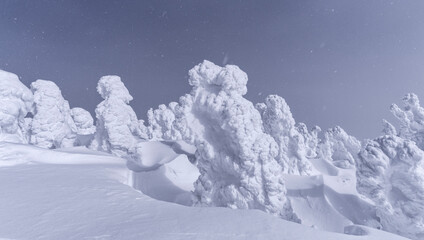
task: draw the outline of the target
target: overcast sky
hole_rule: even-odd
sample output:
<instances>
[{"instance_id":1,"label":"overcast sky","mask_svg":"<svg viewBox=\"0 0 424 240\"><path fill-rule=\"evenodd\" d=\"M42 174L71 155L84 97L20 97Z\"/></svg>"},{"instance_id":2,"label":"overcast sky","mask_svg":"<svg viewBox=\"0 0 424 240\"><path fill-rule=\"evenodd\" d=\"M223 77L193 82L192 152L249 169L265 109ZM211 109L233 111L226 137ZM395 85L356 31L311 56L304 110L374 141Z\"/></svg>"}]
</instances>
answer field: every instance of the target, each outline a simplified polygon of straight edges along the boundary
<instances>
[{"instance_id":1,"label":"overcast sky","mask_svg":"<svg viewBox=\"0 0 424 240\"><path fill-rule=\"evenodd\" d=\"M205 58L218 64L236 64L249 75L247 98L254 102L261 102L269 93L283 96L289 104L297 121L304 122L310 127L317 124L324 129L338 125L359 138L372 138L380 134L382 118L392 119L388 109L391 103L399 103L404 93L415 92L424 99L424 1L350 0L232 1L110 1L104 0L74 1L0 0L0 69L16 73L26 85L37 79L51 80L57 83L72 107L83 107L92 112L101 100L95 89L98 80L102 75L119 74L135 99L131 104L140 118L145 118L147 110L160 104L175 101L190 90L187 80L187 71Z\"/></svg>"}]
</instances>

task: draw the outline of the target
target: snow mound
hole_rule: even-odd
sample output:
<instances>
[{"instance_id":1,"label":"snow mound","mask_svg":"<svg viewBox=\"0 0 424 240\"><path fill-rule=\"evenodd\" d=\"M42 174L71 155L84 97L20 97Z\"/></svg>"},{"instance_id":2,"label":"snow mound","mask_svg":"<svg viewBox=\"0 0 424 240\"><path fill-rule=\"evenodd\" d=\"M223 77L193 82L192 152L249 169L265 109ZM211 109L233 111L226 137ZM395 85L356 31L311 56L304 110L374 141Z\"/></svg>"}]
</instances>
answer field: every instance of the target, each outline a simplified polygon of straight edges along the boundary
<instances>
[{"instance_id":1,"label":"snow mound","mask_svg":"<svg viewBox=\"0 0 424 240\"><path fill-rule=\"evenodd\" d=\"M0 141L6 141L20 143L28 143L27 128L28 124L24 119L28 112L32 111L33 96L30 90L20 82L18 77L15 74L0 70Z\"/></svg>"},{"instance_id":2,"label":"snow mound","mask_svg":"<svg viewBox=\"0 0 424 240\"><path fill-rule=\"evenodd\" d=\"M167 163L161 165L156 169L152 171L133 172L132 181L133 179L132 187L153 198L164 201L176 203L188 206L192 206L192 192L194 188L193 184L199 176L198 168L190 162L185 155L179 155Z\"/></svg>"}]
</instances>

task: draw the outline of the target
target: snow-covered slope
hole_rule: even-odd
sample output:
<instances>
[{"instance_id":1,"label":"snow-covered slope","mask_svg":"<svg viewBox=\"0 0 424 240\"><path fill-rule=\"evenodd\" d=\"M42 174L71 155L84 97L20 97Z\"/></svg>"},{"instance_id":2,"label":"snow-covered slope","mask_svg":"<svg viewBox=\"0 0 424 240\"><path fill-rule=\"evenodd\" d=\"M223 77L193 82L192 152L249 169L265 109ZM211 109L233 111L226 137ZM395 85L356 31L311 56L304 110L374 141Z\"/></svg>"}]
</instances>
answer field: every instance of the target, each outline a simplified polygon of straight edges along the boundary
<instances>
[{"instance_id":1,"label":"snow-covered slope","mask_svg":"<svg viewBox=\"0 0 424 240\"><path fill-rule=\"evenodd\" d=\"M60 150L49 150L31 146L2 142L0 146L0 238L13 239L182 239L302 239L324 239L328 240L355 239L377 239L386 240L404 239L398 236L365 227L353 226L346 228L346 232L365 236L356 236L320 231L307 226L286 221L257 210L234 210L226 208L208 208L188 207L172 203L156 200L136 190L128 184L133 181L132 173L126 168L125 160L110 155L81 148L72 148ZM160 192L160 185L155 183Z\"/></svg>"}]
</instances>

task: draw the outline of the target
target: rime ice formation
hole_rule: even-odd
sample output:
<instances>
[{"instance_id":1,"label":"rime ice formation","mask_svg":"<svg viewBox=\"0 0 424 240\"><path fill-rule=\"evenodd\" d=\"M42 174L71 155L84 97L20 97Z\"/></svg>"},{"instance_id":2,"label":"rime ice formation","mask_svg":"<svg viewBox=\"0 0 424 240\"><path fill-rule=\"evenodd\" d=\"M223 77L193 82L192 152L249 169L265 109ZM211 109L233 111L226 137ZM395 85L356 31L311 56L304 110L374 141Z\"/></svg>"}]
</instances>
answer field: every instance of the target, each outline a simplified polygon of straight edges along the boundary
<instances>
[{"instance_id":1,"label":"rime ice formation","mask_svg":"<svg viewBox=\"0 0 424 240\"><path fill-rule=\"evenodd\" d=\"M319 153L320 157L326 160L332 162L336 166L340 168L355 168L355 160L357 157L357 155L361 149L361 144L355 137L348 135L341 127L337 126L327 130L324 134L324 138L319 145Z\"/></svg>"},{"instance_id":2,"label":"rime ice formation","mask_svg":"<svg viewBox=\"0 0 424 240\"><path fill-rule=\"evenodd\" d=\"M182 138L181 133L176 129L174 125L176 118L174 112L177 105L176 101L169 104L169 107L163 104L159 105L158 109L150 109L147 114L148 118L149 126L149 135L151 139L176 140L181 140Z\"/></svg>"},{"instance_id":3,"label":"rime ice formation","mask_svg":"<svg viewBox=\"0 0 424 240\"><path fill-rule=\"evenodd\" d=\"M37 80L31 84L31 89L34 95L34 110L33 114L34 116L31 125L31 133L30 142L35 145L45 148L50 148L73 147L76 137L76 127L71 115L71 112L68 101L63 98L60 90L54 82L43 80Z\"/></svg>"},{"instance_id":4,"label":"rime ice formation","mask_svg":"<svg viewBox=\"0 0 424 240\"><path fill-rule=\"evenodd\" d=\"M383 135L397 135L397 131L395 127L389 122L387 120L383 119L383 131L381 131L385 134Z\"/></svg>"},{"instance_id":5,"label":"rime ice formation","mask_svg":"<svg viewBox=\"0 0 424 240\"><path fill-rule=\"evenodd\" d=\"M294 219L290 205L285 196L285 187L281 175L282 170L275 158L278 153L278 146L272 137L263 132L261 116L250 101L246 100L243 95L247 93L247 75L236 66L230 65L219 67L208 61L204 61L189 71L189 82L193 89L191 93L193 100L192 112L204 129L194 129L196 137L198 167L201 175L195 184L195 189L194 193L197 198L198 204L203 205L221 206L244 209L248 208L260 209L285 218Z\"/></svg>"},{"instance_id":6,"label":"rime ice formation","mask_svg":"<svg viewBox=\"0 0 424 240\"><path fill-rule=\"evenodd\" d=\"M373 200L377 209L376 213L378 219L384 230L405 236L414 239L423 239L424 233L424 152L416 146L415 142L398 137L394 135L386 135L373 140L368 141L360 153L357 165L357 185L358 191Z\"/></svg>"},{"instance_id":7,"label":"rime ice formation","mask_svg":"<svg viewBox=\"0 0 424 240\"><path fill-rule=\"evenodd\" d=\"M274 140L278 143L279 149L277 159L284 172L290 174L309 175L311 172L311 165L307 158L308 153L312 158L314 155L313 150L316 146L317 141L313 140L318 138L314 132L315 137L308 133L306 125L302 124L295 126L295 121L288 105L282 97L275 95L270 95L265 99L265 103L260 103L255 106L261 112L265 132L274 138ZM307 139L310 142L306 142Z\"/></svg>"},{"instance_id":8,"label":"rime ice formation","mask_svg":"<svg viewBox=\"0 0 424 240\"><path fill-rule=\"evenodd\" d=\"M424 235L424 155L423 147L424 131L424 109L420 107L418 98L415 94L409 93L403 99L404 105L403 109L399 108L395 103L391 105L390 110L400 122L400 130L397 132L395 127L387 121L383 119L383 131L384 135L373 140L368 140L361 151L357 163L357 188L359 192L373 201L377 209L377 219L384 230L388 231L414 239L422 239Z\"/></svg>"},{"instance_id":9,"label":"rime ice formation","mask_svg":"<svg viewBox=\"0 0 424 240\"><path fill-rule=\"evenodd\" d=\"M98 150L110 152L118 156L126 158L133 161L139 160L138 143L142 138L143 134L141 126L143 124L137 118L135 113L129 104L129 102L133 99L128 90L121 81L120 77L116 76L104 76L99 80L97 88L98 92L104 100L97 107L95 111L97 120L96 125L96 132L95 137L91 145L91 147Z\"/></svg>"},{"instance_id":10,"label":"rime ice formation","mask_svg":"<svg viewBox=\"0 0 424 240\"><path fill-rule=\"evenodd\" d=\"M196 155L200 176L195 184L194 199L196 205L211 206L218 206L245 209L259 209L287 219L297 220L285 195L285 186L281 176L282 168L276 159L279 149L278 145L272 137L264 132L260 113L255 108L252 103L243 97L247 92L247 75L236 66L230 65L220 67L208 61L204 61L189 71L189 83L193 88L190 94L180 97L180 104L172 103L168 106L162 105L158 109L149 111L149 127L150 137L154 139L175 140L182 139L196 146L197 150Z\"/></svg>"},{"instance_id":11,"label":"rime ice formation","mask_svg":"<svg viewBox=\"0 0 424 240\"><path fill-rule=\"evenodd\" d=\"M0 141L6 141L18 143L27 143L28 140L27 135L27 129L29 121L24 119L28 112L32 110L33 96L30 90L20 82L18 77L15 74L0 70Z\"/></svg>"},{"instance_id":12,"label":"rime ice formation","mask_svg":"<svg viewBox=\"0 0 424 240\"><path fill-rule=\"evenodd\" d=\"M93 123L94 122L92 117L90 113L84 109L76 107L71 109L71 115L76 127L76 131L77 137L75 144L75 145L82 146L86 146L90 144L96 130L96 129Z\"/></svg>"},{"instance_id":13,"label":"rime ice formation","mask_svg":"<svg viewBox=\"0 0 424 240\"><path fill-rule=\"evenodd\" d=\"M420 149L424 149L424 109L420 105L418 97L414 93L409 93L404 96L403 101L403 109L399 108L395 103L391 105L390 109L394 116L400 121L400 125L399 136L406 139L409 139L415 142Z\"/></svg>"}]
</instances>

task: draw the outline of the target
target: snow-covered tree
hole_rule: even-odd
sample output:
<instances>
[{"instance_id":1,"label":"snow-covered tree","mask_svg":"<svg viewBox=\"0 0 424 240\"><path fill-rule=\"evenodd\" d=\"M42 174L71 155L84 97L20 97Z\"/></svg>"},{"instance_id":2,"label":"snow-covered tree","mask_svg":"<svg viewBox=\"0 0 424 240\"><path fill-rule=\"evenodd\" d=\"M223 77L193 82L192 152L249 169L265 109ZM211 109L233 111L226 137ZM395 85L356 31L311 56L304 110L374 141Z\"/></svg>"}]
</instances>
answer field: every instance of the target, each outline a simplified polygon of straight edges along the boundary
<instances>
[{"instance_id":1,"label":"snow-covered tree","mask_svg":"<svg viewBox=\"0 0 424 240\"><path fill-rule=\"evenodd\" d=\"M265 103L260 103L255 106L261 112L265 132L273 137L278 144L279 148L279 152L277 158L285 173L294 174L306 175L310 174L312 169L309 160L307 159L307 155L313 156L314 155L313 151L307 151L317 146L312 142L307 143L305 137L311 137L307 140L313 141L313 136L309 134L305 124L301 124L296 126L296 124L289 107L283 98L277 95L270 95L265 99Z\"/></svg>"},{"instance_id":2,"label":"snow-covered tree","mask_svg":"<svg viewBox=\"0 0 424 240\"><path fill-rule=\"evenodd\" d=\"M403 109L399 108L395 103L391 105L390 109L393 114L400 122L400 130L398 134L401 137L405 139L409 139L415 142L419 148L424 150L424 108L421 107L418 97L414 93L409 93L404 96L403 101Z\"/></svg>"},{"instance_id":3,"label":"snow-covered tree","mask_svg":"<svg viewBox=\"0 0 424 240\"><path fill-rule=\"evenodd\" d=\"M27 143L28 139L27 132L30 120L24 120L27 113L31 111L33 102L33 96L30 90L20 82L18 77L15 74L0 70L0 141L6 141L20 143Z\"/></svg>"},{"instance_id":4,"label":"snow-covered tree","mask_svg":"<svg viewBox=\"0 0 424 240\"><path fill-rule=\"evenodd\" d=\"M76 127L71 115L71 112L68 101L64 99L58 86L53 81L39 80L31 83L31 89L34 95L34 104L33 119L31 125L31 134L30 143L45 148L50 148L73 147L76 137Z\"/></svg>"},{"instance_id":5,"label":"snow-covered tree","mask_svg":"<svg viewBox=\"0 0 424 240\"><path fill-rule=\"evenodd\" d=\"M327 130L324 134L324 139L320 143L318 147L319 156L324 159L330 162L336 166L340 168L354 168L356 159L358 154L361 149L361 143L354 137L347 134L339 125L335 127Z\"/></svg>"},{"instance_id":6,"label":"snow-covered tree","mask_svg":"<svg viewBox=\"0 0 424 240\"><path fill-rule=\"evenodd\" d=\"M119 76L113 76L111 75L102 77L98 83L97 90L98 92L104 100L98 105L95 111L97 120L96 123L96 132L95 137L91 145L91 147L98 150L110 152L118 156L128 158L126 159L137 161L137 145L139 141L145 138L142 126L143 123L138 120L136 114L128 103L133 99L128 90L122 82Z\"/></svg>"},{"instance_id":7,"label":"snow-covered tree","mask_svg":"<svg viewBox=\"0 0 424 240\"><path fill-rule=\"evenodd\" d=\"M383 131L384 135L373 140L368 140L360 152L357 161L357 191L375 202L377 219L384 230L388 231L414 239L422 239L424 236L424 153L423 149L424 145L424 109L420 107L418 97L414 94L410 93L403 98L404 106L402 110L395 104L391 105L390 110L401 123L399 132L389 121L383 120Z\"/></svg>"},{"instance_id":8,"label":"snow-covered tree","mask_svg":"<svg viewBox=\"0 0 424 240\"><path fill-rule=\"evenodd\" d=\"M196 146L197 150L196 155L199 170L201 175L195 183L194 199L195 205L210 206L218 206L245 209L259 209L290 220L297 220L285 195L286 191L283 179L281 175L283 171L276 158L278 154L278 145L272 137L264 132L261 115L251 102L242 97L247 93L247 75L236 66L230 65L220 67L208 61L204 61L189 71L189 83L193 88L190 94L185 95L180 98L179 104L172 103L168 106L162 105L156 110L149 110L149 129L153 138L176 140L182 139Z\"/></svg>"},{"instance_id":9,"label":"snow-covered tree","mask_svg":"<svg viewBox=\"0 0 424 240\"><path fill-rule=\"evenodd\" d=\"M95 133L96 129L93 123L93 119L90 113L84 109L76 107L71 109L71 115L76 127L76 132L77 136L76 138L75 145L80 146L88 146L91 142Z\"/></svg>"},{"instance_id":10,"label":"snow-covered tree","mask_svg":"<svg viewBox=\"0 0 424 240\"><path fill-rule=\"evenodd\" d=\"M176 109L175 108L179 104L175 102L171 102L168 107L163 104L159 105L158 109L151 109L148 111L149 133L151 139L159 140L181 140L182 138L181 134L174 126L176 118L175 113Z\"/></svg>"},{"instance_id":11,"label":"snow-covered tree","mask_svg":"<svg viewBox=\"0 0 424 240\"><path fill-rule=\"evenodd\" d=\"M401 138L394 135L386 135L373 140L369 140L361 151L357 163L357 186L358 192L366 196L375 202L377 219L384 230L408 237L414 239L421 239L424 235L424 153L413 141Z\"/></svg>"}]
</instances>

